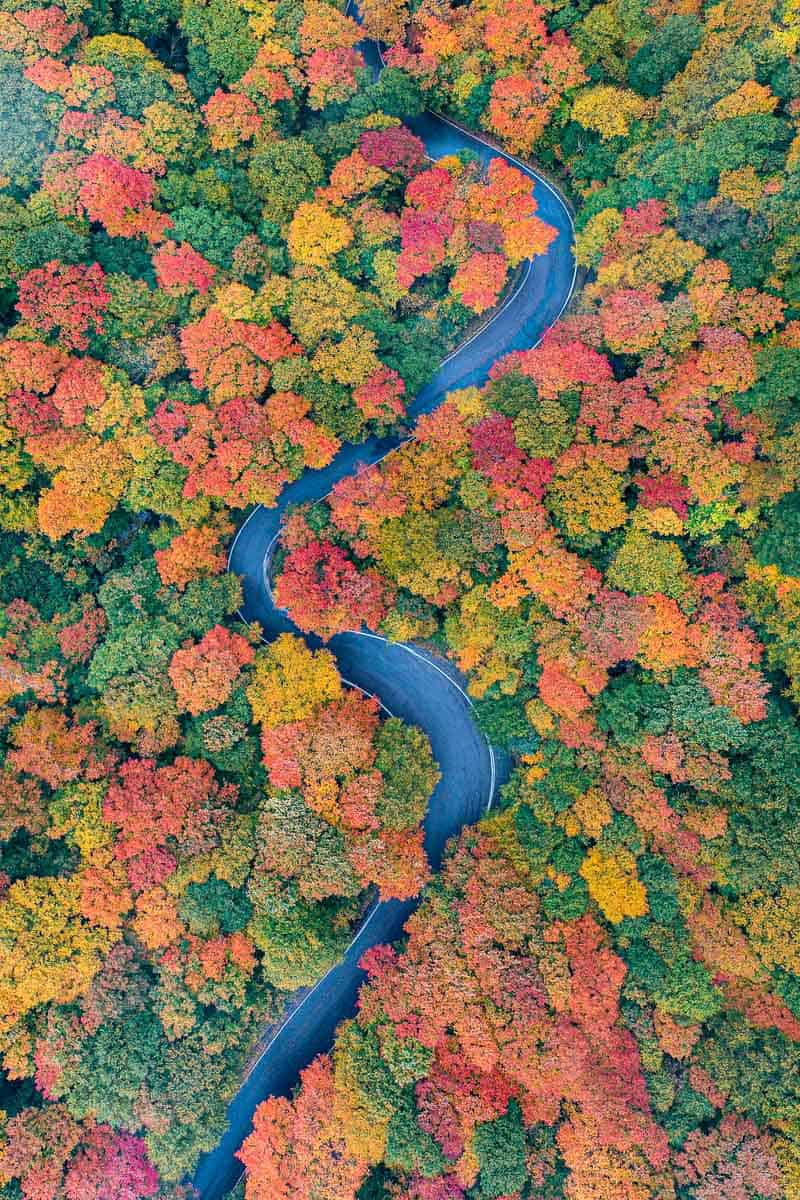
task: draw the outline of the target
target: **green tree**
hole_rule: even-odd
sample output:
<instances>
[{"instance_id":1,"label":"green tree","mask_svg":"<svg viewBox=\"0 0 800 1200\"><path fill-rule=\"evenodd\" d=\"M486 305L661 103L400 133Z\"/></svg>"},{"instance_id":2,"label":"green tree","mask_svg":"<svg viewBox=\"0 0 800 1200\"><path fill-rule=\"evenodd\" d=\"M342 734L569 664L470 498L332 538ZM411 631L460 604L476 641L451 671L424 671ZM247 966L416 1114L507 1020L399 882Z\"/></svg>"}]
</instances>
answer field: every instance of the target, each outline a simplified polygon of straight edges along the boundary
<instances>
[{"instance_id":1,"label":"green tree","mask_svg":"<svg viewBox=\"0 0 800 1200\"><path fill-rule=\"evenodd\" d=\"M492 1198L511 1194L521 1189L527 1179L525 1130L520 1109L516 1101L510 1100L506 1113L492 1121L478 1124L474 1136L474 1146L480 1169L480 1186L482 1195Z\"/></svg>"},{"instance_id":2,"label":"green tree","mask_svg":"<svg viewBox=\"0 0 800 1200\"><path fill-rule=\"evenodd\" d=\"M259 46L249 27L246 8L220 0L184 0L180 24L188 43L189 82L198 98L203 101L220 85L229 86L237 82L253 63Z\"/></svg>"},{"instance_id":3,"label":"green tree","mask_svg":"<svg viewBox=\"0 0 800 1200\"><path fill-rule=\"evenodd\" d=\"M313 198L315 189L323 182L325 171L323 161L304 137L283 138L280 142L265 146L253 155L249 164L248 175L255 194L264 202L264 218L279 225L287 224L300 202Z\"/></svg>"},{"instance_id":4,"label":"green tree","mask_svg":"<svg viewBox=\"0 0 800 1200\"><path fill-rule=\"evenodd\" d=\"M13 55L0 51L0 175L8 176L18 193L23 194L29 191L38 178L45 158L54 147L55 129L49 114L51 110L47 94L26 78Z\"/></svg>"},{"instance_id":5,"label":"green tree","mask_svg":"<svg viewBox=\"0 0 800 1200\"><path fill-rule=\"evenodd\" d=\"M230 268L234 251L243 238L253 230L235 211L223 212L205 205L182 205L171 214L173 223L172 235L176 240L188 242L215 266Z\"/></svg>"},{"instance_id":6,"label":"green tree","mask_svg":"<svg viewBox=\"0 0 800 1200\"><path fill-rule=\"evenodd\" d=\"M441 1150L431 1134L423 1131L418 1124L413 1088L409 1086L404 1089L399 1098L399 1103L388 1124L384 1159L388 1167L411 1174L416 1173L431 1179L441 1174L447 1164Z\"/></svg>"},{"instance_id":7,"label":"green tree","mask_svg":"<svg viewBox=\"0 0 800 1200\"><path fill-rule=\"evenodd\" d=\"M383 776L384 782L382 794L376 806L376 814L384 828L397 830L411 828L419 824L424 816L429 796L439 777L428 739L421 730L406 725L397 718L390 718L382 722L375 736L376 754L375 766Z\"/></svg>"},{"instance_id":8,"label":"green tree","mask_svg":"<svg viewBox=\"0 0 800 1200\"><path fill-rule=\"evenodd\" d=\"M166 38L177 24L181 14L181 0L118 0L118 27L121 31L151 43L157 40Z\"/></svg>"},{"instance_id":9,"label":"green tree","mask_svg":"<svg viewBox=\"0 0 800 1200\"><path fill-rule=\"evenodd\" d=\"M278 894L263 897L251 885L250 897L255 912L246 930L261 952L264 976L274 987L287 991L313 984L338 960L349 938L346 907L336 900L316 903L302 899L295 885L291 884Z\"/></svg>"},{"instance_id":10,"label":"green tree","mask_svg":"<svg viewBox=\"0 0 800 1200\"><path fill-rule=\"evenodd\" d=\"M192 931L205 937L214 937L220 933L228 935L244 928L252 916L252 905L242 890L231 887L229 883L212 875L203 884L191 883L181 899L179 909L180 917L186 921Z\"/></svg>"},{"instance_id":11,"label":"green tree","mask_svg":"<svg viewBox=\"0 0 800 1200\"><path fill-rule=\"evenodd\" d=\"M657 96L668 82L683 69L702 39L702 24L695 15L683 13L676 13L667 18L638 50L629 63L628 74L630 85L641 94L650 97Z\"/></svg>"}]
</instances>

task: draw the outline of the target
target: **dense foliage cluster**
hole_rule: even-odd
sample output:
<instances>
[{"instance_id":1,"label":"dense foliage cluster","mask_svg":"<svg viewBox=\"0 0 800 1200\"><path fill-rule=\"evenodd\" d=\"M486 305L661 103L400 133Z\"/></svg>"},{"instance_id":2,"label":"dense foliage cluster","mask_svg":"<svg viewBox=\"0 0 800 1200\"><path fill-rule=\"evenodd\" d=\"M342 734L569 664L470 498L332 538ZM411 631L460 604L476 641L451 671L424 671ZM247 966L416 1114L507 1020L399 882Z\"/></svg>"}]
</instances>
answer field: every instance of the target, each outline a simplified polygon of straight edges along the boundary
<instances>
[{"instance_id":1,"label":"dense foliage cluster","mask_svg":"<svg viewBox=\"0 0 800 1200\"><path fill-rule=\"evenodd\" d=\"M463 835L398 951L380 947L366 957L371 981L330 1056L312 1064L294 1101L268 1101L244 1150L249 1195L378 1199L758 1200L794 1196L800 1187L800 958L800 824L798 460L798 87L796 6L749 3L510 5L516 36L493 42L501 18L490 5L366 5L392 48L387 58L426 87L431 103L481 125L560 170L578 198L577 255L588 277L570 312L537 348L498 361L486 388L461 390L418 426L416 439L368 474L342 481L326 505L289 518L276 589L302 626L328 634L376 614L387 636L430 640L467 671L482 727L517 759L498 814ZM585 76L539 125L503 131L493 120L492 100L518 72L537 86L537 63L567 36ZM369 613L348 599L365 593L336 585L354 574L369 578ZM313 590L313 561L338 564L327 590ZM519 32L536 28L534 59Z\"/></svg>"},{"instance_id":2,"label":"dense foliage cluster","mask_svg":"<svg viewBox=\"0 0 800 1200\"><path fill-rule=\"evenodd\" d=\"M360 6L366 31L386 44L385 63L417 83L429 107L446 112L468 125L478 127L501 140L509 151L527 156L576 87L589 79L580 52L580 42L569 38L570 15L577 19L579 12L530 0L477 0L465 5L454 0L424 0L410 5L404 0L364 0ZM548 9L563 9L548 27Z\"/></svg>"},{"instance_id":3,"label":"dense foliage cluster","mask_svg":"<svg viewBox=\"0 0 800 1200\"><path fill-rule=\"evenodd\" d=\"M311 983L338 958L371 895L414 896L428 877L420 823L438 774L425 736L380 713L377 701L343 686L331 656L288 637L267 648L235 621L242 590L225 569L232 510L274 500L287 480L330 461L341 444L393 426L447 349L500 293L526 255L545 251L551 236L517 170L482 172L468 156L432 166L398 115L419 106L402 80L374 83L357 48L357 24L326 2L246 4L1 0L0 17L0 1050L1 1060L0 1194L9 1200L127 1200L184 1195L179 1182L224 1129L225 1108L257 1038L280 1015L286 992Z\"/></svg>"},{"instance_id":4,"label":"dense foliage cluster","mask_svg":"<svg viewBox=\"0 0 800 1200\"><path fill-rule=\"evenodd\" d=\"M144 757L122 754L99 710L84 701L72 713L65 702L33 704L8 729L7 764L2 776L2 902L0 906L0 997L3 1061L9 1079L33 1078L40 1099L13 1115L0 1157L0 1180L20 1179L23 1197L120 1197L121 1191L70 1190L89 1165L103 1176L102 1155L122 1159L138 1181L128 1194L132 1200L158 1192L158 1175L178 1180L218 1138L227 1098L235 1088L248 1050L263 1028L278 1015L283 992L311 983L340 956L370 885L386 896L413 896L427 877L420 824L437 773L424 735L393 718L380 721L377 701L343 686L331 656L287 635L265 649L217 624L201 637L187 637L168 664L183 729L181 753ZM54 652L58 646L57 622L37 621L29 605L9 605L16 636L25 633ZM51 1191L39 1190L37 1153L50 1153L49 1140L64 1146L63 1158L48 1164ZM114 589L125 612L148 595L144 588L121 595L120 575L101 588L101 604ZM8 1087L7 1104L31 1098L27 1089ZM168 588L152 591L164 604Z\"/></svg>"},{"instance_id":5,"label":"dense foliage cluster","mask_svg":"<svg viewBox=\"0 0 800 1200\"><path fill-rule=\"evenodd\" d=\"M8 181L2 204L7 338L2 348L4 527L21 533L39 529L51 539L102 533L115 510L152 511L170 525L200 527L220 508L273 502L287 481L330 462L340 445L396 422L447 346L496 299L522 259L544 251L555 233L535 216L536 204L520 172L498 160L484 179L473 161L455 157L427 167L422 142L398 123L389 85L373 84L356 49L357 25L325 2L311 0L251 19L249 69L201 103L217 71L169 71L141 41L118 32L97 34L53 5L41 11L33 34L28 11L3 12L0 46L10 104L0 134L0 177ZM45 123L36 185L26 186L24 150L10 135L20 119L14 99L32 105ZM186 14L190 63L194 24Z\"/></svg>"}]
</instances>

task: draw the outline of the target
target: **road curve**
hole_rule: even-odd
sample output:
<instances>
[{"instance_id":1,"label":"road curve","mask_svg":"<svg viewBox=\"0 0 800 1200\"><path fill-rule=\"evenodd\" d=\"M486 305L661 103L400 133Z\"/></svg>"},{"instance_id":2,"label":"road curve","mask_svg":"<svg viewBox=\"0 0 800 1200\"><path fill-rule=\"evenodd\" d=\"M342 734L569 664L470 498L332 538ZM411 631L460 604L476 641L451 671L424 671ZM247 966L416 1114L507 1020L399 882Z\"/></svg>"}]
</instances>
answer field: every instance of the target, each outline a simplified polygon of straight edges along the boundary
<instances>
[{"instance_id":1,"label":"road curve","mask_svg":"<svg viewBox=\"0 0 800 1200\"><path fill-rule=\"evenodd\" d=\"M388 711L422 728L428 735L442 774L425 818L425 847L433 868L439 868L446 841L488 808L496 786L507 776L507 762L490 748L475 723L462 678L452 665L413 647L389 643L369 632L341 634L328 643L345 680L378 697ZM429 113L408 122L434 160L465 148L477 153L483 162L502 156L525 172L534 183L539 215L559 231L547 254L526 265L516 289L492 319L442 363L433 378L408 407L410 423L436 408L450 390L485 383L492 364L505 353L534 346L565 309L575 284L572 219L565 202L554 188L526 164L499 151L442 118ZM255 1107L269 1095L289 1095L302 1068L331 1045L337 1024L355 1011L357 993L364 977L357 961L369 946L397 939L416 902L388 901L376 905L358 931L345 956L296 1006L262 1053L229 1105L227 1131L215 1148L201 1159L193 1181L202 1200L220 1200L243 1174L235 1153L249 1132ZM283 491L276 508L255 507L239 530L229 555L228 568L241 577L244 597L241 615L247 622L260 621L267 642L283 632L300 632L274 604L267 582L268 566L287 507L324 497L338 480L378 461L401 442L396 436L343 446L328 468L307 471ZM381 68L378 50L369 42L361 47L376 72ZM305 640L315 648L322 643L312 635Z\"/></svg>"}]
</instances>

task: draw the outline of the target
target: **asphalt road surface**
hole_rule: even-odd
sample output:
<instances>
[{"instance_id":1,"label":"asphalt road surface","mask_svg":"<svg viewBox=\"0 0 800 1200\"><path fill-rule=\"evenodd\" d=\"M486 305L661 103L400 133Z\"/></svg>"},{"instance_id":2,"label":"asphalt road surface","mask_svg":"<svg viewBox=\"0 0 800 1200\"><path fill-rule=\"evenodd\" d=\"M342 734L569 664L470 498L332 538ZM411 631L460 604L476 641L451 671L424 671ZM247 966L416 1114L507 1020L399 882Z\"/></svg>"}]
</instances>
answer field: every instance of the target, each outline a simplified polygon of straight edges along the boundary
<instances>
[{"instance_id":1,"label":"asphalt road surface","mask_svg":"<svg viewBox=\"0 0 800 1200\"><path fill-rule=\"evenodd\" d=\"M489 746L475 724L463 680L453 666L414 647L388 643L366 632L339 635L329 643L345 680L377 696L389 711L426 731L442 774L425 819L425 846L434 869L439 867L447 840L489 807L497 785L507 777L508 763ZM492 364L505 353L534 346L565 309L575 284L571 218L563 198L532 169L431 113L408 123L423 140L432 159L468 148L487 162L498 155L506 158L530 176L538 204L538 215L559 231L547 254L525 265L517 288L487 325L441 364L434 377L409 406L409 422L436 408L450 390L485 383ZM289 1095L303 1066L332 1045L336 1025L355 1011L357 993L364 977L357 962L370 946L397 939L416 903L391 901L377 904L357 933L345 957L291 1011L229 1104L227 1132L215 1148L201 1159L193 1181L203 1200L217 1200L233 1188L243 1169L234 1155L251 1128L254 1110L268 1095ZM244 591L242 618L261 623L266 641L285 631L300 633L283 612L275 608L267 582L268 568L283 516L289 506L325 497L336 481L375 462L399 444L399 438L373 438L363 444L344 446L331 464L322 470L309 470L284 490L276 508L256 507L239 530L229 555L229 569L241 577ZM362 47L376 73L381 68L377 48L368 42ZM305 639L313 646L321 644L313 637Z\"/></svg>"}]
</instances>

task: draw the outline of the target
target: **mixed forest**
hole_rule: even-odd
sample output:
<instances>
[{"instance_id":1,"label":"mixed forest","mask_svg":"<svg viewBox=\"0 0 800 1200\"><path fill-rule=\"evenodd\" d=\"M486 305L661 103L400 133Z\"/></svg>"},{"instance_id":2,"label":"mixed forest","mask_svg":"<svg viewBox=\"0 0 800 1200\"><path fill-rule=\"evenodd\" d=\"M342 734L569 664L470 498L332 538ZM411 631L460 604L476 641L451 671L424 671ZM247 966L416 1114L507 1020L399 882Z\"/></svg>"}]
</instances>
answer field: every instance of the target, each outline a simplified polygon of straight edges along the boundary
<instances>
[{"instance_id":1,"label":"mixed forest","mask_svg":"<svg viewBox=\"0 0 800 1200\"><path fill-rule=\"evenodd\" d=\"M361 29L340 3L305 0L0 0L0 1197L4 1200L189 1200L197 1158L216 1143L250 1054L293 994L336 962L373 897L423 897L400 945L369 950L358 1013L303 1075L293 1099L267 1099L241 1152L246 1200L792 1200L800 1194L800 72L798 0L361 0ZM581 285L566 314L537 347L501 357L484 387L454 391L399 451L288 517L273 565L273 592L300 629L327 638L360 625L446 655L467 677L480 727L515 763L493 813L463 832L432 879L420 826L439 773L426 737L341 680L331 654L289 634L268 645L238 618L241 583L225 569L227 549L246 512L351 442L403 428L406 407L445 355L484 321L553 238L524 174L500 158L485 169L467 152L432 163L403 120L437 110L549 174L573 203ZM384 43L385 69L375 80L358 45L365 34Z\"/></svg>"}]
</instances>

